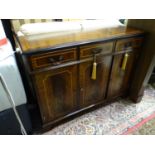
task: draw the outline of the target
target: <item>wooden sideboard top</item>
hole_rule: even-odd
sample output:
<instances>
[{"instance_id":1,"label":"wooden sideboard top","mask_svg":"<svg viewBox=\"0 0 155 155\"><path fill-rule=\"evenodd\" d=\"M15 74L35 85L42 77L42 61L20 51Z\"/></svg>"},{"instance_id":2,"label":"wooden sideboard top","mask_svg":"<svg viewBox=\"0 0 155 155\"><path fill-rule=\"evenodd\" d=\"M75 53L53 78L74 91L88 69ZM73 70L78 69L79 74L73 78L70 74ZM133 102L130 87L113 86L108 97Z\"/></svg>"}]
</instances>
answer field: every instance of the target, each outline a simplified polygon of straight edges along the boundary
<instances>
[{"instance_id":1,"label":"wooden sideboard top","mask_svg":"<svg viewBox=\"0 0 155 155\"><path fill-rule=\"evenodd\" d=\"M22 50L22 53L28 53L40 51L44 51L46 49L50 49L62 46L63 47L64 45L64 47L76 45L81 45L94 42L104 41L112 39L117 39L122 38L135 36L140 35L144 33L143 31L132 28L128 28L124 26L118 26L116 27L110 28L106 28L88 31L84 31L76 32L65 35L63 35L55 37L41 39L35 40L30 40L23 36L17 37L17 39L19 43Z\"/></svg>"}]
</instances>

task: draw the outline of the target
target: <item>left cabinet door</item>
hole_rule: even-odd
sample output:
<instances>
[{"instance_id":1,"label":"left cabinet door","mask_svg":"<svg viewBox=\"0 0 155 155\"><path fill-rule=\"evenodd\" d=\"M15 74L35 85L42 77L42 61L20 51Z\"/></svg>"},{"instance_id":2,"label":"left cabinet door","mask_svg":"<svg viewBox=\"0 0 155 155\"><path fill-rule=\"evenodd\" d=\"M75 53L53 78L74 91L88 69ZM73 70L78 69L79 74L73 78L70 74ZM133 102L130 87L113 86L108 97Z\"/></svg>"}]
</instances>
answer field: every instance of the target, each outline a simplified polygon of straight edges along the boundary
<instances>
[{"instance_id":1,"label":"left cabinet door","mask_svg":"<svg viewBox=\"0 0 155 155\"><path fill-rule=\"evenodd\" d=\"M75 64L74 66L70 66L56 69L39 73L34 76L34 80L36 92L40 109L42 118L43 124L53 121L64 116L69 113L73 112L76 108L76 103L77 75L77 67Z\"/></svg>"}]
</instances>

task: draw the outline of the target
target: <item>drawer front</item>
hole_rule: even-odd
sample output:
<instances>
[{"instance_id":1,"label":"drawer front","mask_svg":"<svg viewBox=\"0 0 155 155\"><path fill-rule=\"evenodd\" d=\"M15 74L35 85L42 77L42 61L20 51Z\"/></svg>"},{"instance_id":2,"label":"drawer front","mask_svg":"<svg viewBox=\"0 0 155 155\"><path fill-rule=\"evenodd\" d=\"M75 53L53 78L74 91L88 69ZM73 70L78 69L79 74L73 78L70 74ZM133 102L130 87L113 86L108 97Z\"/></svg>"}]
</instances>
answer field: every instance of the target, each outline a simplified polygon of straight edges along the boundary
<instances>
[{"instance_id":1,"label":"drawer front","mask_svg":"<svg viewBox=\"0 0 155 155\"><path fill-rule=\"evenodd\" d=\"M57 51L53 51L45 54L41 54L32 56L29 58L30 64L32 69L37 69L51 66L55 66L65 63L73 61L75 61L77 57L76 50L76 48L72 48L72 49L63 50Z\"/></svg>"},{"instance_id":2,"label":"drawer front","mask_svg":"<svg viewBox=\"0 0 155 155\"><path fill-rule=\"evenodd\" d=\"M116 51L119 52L128 51L132 51L133 48L139 48L142 44L142 40L144 39L140 38L134 38L130 39L125 39L117 41L116 46Z\"/></svg>"},{"instance_id":3,"label":"drawer front","mask_svg":"<svg viewBox=\"0 0 155 155\"><path fill-rule=\"evenodd\" d=\"M90 45L86 46L80 47L80 57L81 59L89 57L91 57L95 54L100 55L111 53L112 53L113 46L113 42L108 42L110 43L103 43Z\"/></svg>"}]
</instances>

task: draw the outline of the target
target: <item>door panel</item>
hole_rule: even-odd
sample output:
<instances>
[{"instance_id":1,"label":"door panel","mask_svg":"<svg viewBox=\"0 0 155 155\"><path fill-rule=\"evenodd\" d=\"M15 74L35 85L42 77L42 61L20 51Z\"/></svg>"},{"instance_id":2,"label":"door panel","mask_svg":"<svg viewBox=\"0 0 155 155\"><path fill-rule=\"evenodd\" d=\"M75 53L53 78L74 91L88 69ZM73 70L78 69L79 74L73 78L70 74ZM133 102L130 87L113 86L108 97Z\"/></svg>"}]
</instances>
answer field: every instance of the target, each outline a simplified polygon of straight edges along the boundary
<instances>
[{"instance_id":1,"label":"door panel","mask_svg":"<svg viewBox=\"0 0 155 155\"><path fill-rule=\"evenodd\" d=\"M75 65L76 66L71 66L45 72L40 73L35 75L36 93L37 91L38 100L42 117L44 123L46 123L50 121L52 121L62 116L75 110L76 108L76 94L77 73L77 66Z\"/></svg>"},{"instance_id":2,"label":"door panel","mask_svg":"<svg viewBox=\"0 0 155 155\"><path fill-rule=\"evenodd\" d=\"M118 96L122 96L121 95L126 93L127 92L131 81L132 75L132 70L134 66L135 61L137 54L136 52L131 52L133 53L128 53L129 56L128 57L126 67L124 71L122 68L121 69L124 57L125 54L121 54L114 56L113 64L112 69L110 80L108 91L108 98L114 98Z\"/></svg>"},{"instance_id":3,"label":"door panel","mask_svg":"<svg viewBox=\"0 0 155 155\"><path fill-rule=\"evenodd\" d=\"M96 73L97 77L96 80L92 80L91 77L92 70L93 64L93 62L91 61L83 63L80 64L80 107L86 107L91 105L96 104L99 102L103 101L105 99L105 95L108 81L109 74L111 61L111 56L105 56L107 57L101 57L97 59L97 66ZM101 61L98 61L99 60Z\"/></svg>"}]
</instances>

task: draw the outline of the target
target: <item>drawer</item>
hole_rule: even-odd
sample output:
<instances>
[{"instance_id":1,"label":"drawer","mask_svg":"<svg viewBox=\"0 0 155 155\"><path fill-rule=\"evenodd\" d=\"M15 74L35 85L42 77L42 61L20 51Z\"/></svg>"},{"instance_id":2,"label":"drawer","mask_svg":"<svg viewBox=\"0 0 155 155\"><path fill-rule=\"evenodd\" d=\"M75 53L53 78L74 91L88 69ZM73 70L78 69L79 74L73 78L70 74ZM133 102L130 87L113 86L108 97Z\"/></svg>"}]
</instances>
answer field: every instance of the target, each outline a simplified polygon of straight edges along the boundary
<instances>
[{"instance_id":1,"label":"drawer","mask_svg":"<svg viewBox=\"0 0 155 155\"><path fill-rule=\"evenodd\" d=\"M91 57L95 54L100 55L111 53L112 53L113 46L113 42L108 42L110 43L104 43L89 45L80 47L80 57L81 59L89 57Z\"/></svg>"},{"instance_id":2,"label":"drawer","mask_svg":"<svg viewBox=\"0 0 155 155\"><path fill-rule=\"evenodd\" d=\"M142 44L142 40L144 39L140 38L134 38L130 39L125 39L117 41L116 46L116 50L117 52L121 52L125 50L131 51L133 48L137 48L141 46Z\"/></svg>"},{"instance_id":3,"label":"drawer","mask_svg":"<svg viewBox=\"0 0 155 155\"><path fill-rule=\"evenodd\" d=\"M75 61L77 59L76 48L71 48L73 49L62 50L49 52L49 53L34 55L29 58L30 65L32 69L37 69L51 66L55 66L65 63Z\"/></svg>"}]
</instances>

